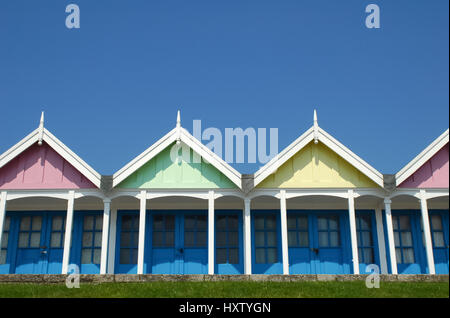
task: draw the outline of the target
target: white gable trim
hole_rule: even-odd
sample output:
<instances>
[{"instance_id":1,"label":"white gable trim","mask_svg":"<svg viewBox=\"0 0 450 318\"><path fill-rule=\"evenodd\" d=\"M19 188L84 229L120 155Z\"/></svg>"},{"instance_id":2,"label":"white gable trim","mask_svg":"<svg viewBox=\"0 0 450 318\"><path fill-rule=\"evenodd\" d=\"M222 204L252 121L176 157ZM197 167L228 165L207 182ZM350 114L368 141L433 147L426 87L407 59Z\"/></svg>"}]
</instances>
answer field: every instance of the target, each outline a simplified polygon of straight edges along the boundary
<instances>
[{"instance_id":1,"label":"white gable trim","mask_svg":"<svg viewBox=\"0 0 450 318\"><path fill-rule=\"evenodd\" d=\"M449 143L449 129L448 129L443 133L436 139L418 155L400 170L395 176L396 182L396 187L402 183L407 179L414 173L419 169L440 150L447 144Z\"/></svg>"},{"instance_id":2,"label":"white gable trim","mask_svg":"<svg viewBox=\"0 0 450 318\"><path fill-rule=\"evenodd\" d=\"M39 127L31 133L9 149L0 156L0 169L35 143L39 142L42 132L42 140L45 142L54 150L67 161L97 187L100 188L101 182L101 175L97 172L52 134L48 130L43 127L43 132Z\"/></svg>"},{"instance_id":3,"label":"white gable trim","mask_svg":"<svg viewBox=\"0 0 450 318\"><path fill-rule=\"evenodd\" d=\"M318 126L314 126L309 129L264 166L255 173L254 186L255 187L269 176L274 173L286 162L312 141L317 139L320 143L321 142L336 153L362 173L381 187L383 187L383 175L354 153Z\"/></svg>"},{"instance_id":4,"label":"white gable trim","mask_svg":"<svg viewBox=\"0 0 450 318\"><path fill-rule=\"evenodd\" d=\"M220 171L236 185L241 189L242 187L241 174L234 169L188 132L185 128L179 127L180 128L175 128L126 165L113 175L113 187L115 187L148 162L155 157L179 138L185 144Z\"/></svg>"}]
</instances>

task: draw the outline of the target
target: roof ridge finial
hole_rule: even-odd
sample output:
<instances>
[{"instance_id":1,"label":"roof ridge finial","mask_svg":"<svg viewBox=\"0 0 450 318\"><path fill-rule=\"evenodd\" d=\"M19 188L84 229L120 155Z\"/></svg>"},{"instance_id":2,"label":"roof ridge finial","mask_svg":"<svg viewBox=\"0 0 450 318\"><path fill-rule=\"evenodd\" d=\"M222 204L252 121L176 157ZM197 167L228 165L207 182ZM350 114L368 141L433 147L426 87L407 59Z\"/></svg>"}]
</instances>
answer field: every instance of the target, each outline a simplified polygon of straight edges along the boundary
<instances>
[{"instance_id":1,"label":"roof ridge finial","mask_svg":"<svg viewBox=\"0 0 450 318\"><path fill-rule=\"evenodd\" d=\"M44 111L42 111L38 130L39 128L38 145L40 146L42 145L44 130Z\"/></svg>"},{"instance_id":2,"label":"roof ridge finial","mask_svg":"<svg viewBox=\"0 0 450 318\"><path fill-rule=\"evenodd\" d=\"M314 143L317 144L318 142L319 137L318 130L318 125L317 112L315 108L314 111L313 119L314 135Z\"/></svg>"}]
</instances>

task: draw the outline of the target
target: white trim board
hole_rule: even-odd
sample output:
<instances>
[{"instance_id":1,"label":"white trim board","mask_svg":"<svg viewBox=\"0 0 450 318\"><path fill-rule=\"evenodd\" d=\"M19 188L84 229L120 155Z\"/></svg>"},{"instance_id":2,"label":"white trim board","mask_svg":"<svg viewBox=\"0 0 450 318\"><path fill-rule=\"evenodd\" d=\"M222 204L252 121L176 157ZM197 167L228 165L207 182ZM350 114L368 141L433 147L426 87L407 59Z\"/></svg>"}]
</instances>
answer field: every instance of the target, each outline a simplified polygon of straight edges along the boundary
<instances>
[{"instance_id":1,"label":"white trim board","mask_svg":"<svg viewBox=\"0 0 450 318\"><path fill-rule=\"evenodd\" d=\"M438 137L434 141L398 172L395 175L396 183L396 187L402 183L425 164L432 157L447 144L449 143L449 129L448 129Z\"/></svg>"},{"instance_id":2,"label":"white trim board","mask_svg":"<svg viewBox=\"0 0 450 318\"><path fill-rule=\"evenodd\" d=\"M384 184L383 175L333 137L321 128L317 126L313 126L282 151L254 174L254 187L255 187L269 176L277 171L277 169L296 154L308 144L317 138L318 142L321 142L374 182L378 185L383 188Z\"/></svg>"},{"instance_id":3,"label":"white trim board","mask_svg":"<svg viewBox=\"0 0 450 318\"><path fill-rule=\"evenodd\" d=\"M42 141L46 142L49 146L72 165L76 169L97 187L100 188L101 180L101 175L91 167L57 138L45 128L42 129ZM34 144L39 142L41 131L39 127L32 132L1 155L0 156L0 169Z\"/></svg>"}]
</instances>

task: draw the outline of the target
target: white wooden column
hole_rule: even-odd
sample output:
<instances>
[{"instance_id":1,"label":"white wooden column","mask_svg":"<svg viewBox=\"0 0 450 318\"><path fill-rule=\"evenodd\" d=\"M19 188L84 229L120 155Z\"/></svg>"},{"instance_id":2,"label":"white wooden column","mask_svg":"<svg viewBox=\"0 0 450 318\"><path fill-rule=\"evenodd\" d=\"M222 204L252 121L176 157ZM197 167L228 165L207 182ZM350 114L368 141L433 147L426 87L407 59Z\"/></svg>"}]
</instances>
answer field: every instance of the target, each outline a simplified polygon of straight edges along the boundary
<instances>
[{"instance_id":1,"label":"white wooden column","mask_svg":"<svg viewBox=\"0 0 450 318\"><path fill-rule=\"evenodd\" d=\"M357 240L356 221L354 202L354 194L353 190L348 190L348 208L349 214L350 232L351 244L352 256L353 270L353 274L359 274L359 260Z\"/></svg>"},{"instance_id":2,"label":"white wooden column","mask_svg":"<svg viewBox=\"0 0 450 318\"><path fill-rule=\"evenodd\" d=\"M421 210L423 229L424 233L426 253L429 272L429 274L435 274L435 266L434 259L432 242L428 210L425 190L420 190L420 198Z\"/></svg>"},{"instance_id":3,"label":"white wooden column","mask_svg":"<svg viewBox=\"0 0 450 318\"><path fill-rule=\"evenodd\" d=\"M215 235L214 222L215 215L214 210L214 191L209 191L208 196L208 274L213 276L214 272L215 262L214 258L215 252L215 248L214 239Z\"/></svg>"},{"instance_id":4,"label":"white wooden column","mask_svg":"<svg viewBox=\"0 0 450 318\"><path fill-rule=\"evenodd\" d=\"M243 222L244 244L244 273L249 276L252 272L251 246L251 199L246 198L244 201Z\"/></svg>"},{"instance_id":5,"label":"white wooden column","mask_svg":"<svg viewBox=\"0 0 450 318\"><path fill-rule=\"evenodd\" d=\"M109 242L108 263L108 267L107 272L110 274L114 274L115 259L116 239L116 235L117 213L117 209L113 209L111 210L110 221L110 229Z\"/></svg>"},{"instance_id":6,"label":"white wooden column","mask_svg":"<svg viewBox=\"0 0 450 318\"><path fill-rule=\"evenodd\" d=\"M382 274L387 274L388 272L387 261L385 244L384 229L383 225L382 210L380 206L375 209L376 225L377 230L378 246L380 262L381 269L380 269Z\"/></svg>"},{"instance_id":7,"label":"white wooden column","mask_svg":"<svg viewBox=\"0 0 450 318\"><path fill-rule=\"evenodd\" d=\"M68 274L68 270L70 253L72 234L73 223L74 203L75 192L71 190L68 194L68 201L66 219L66 225L65 232L64 245L62 265L62 274Z\"/></svg>"},{"instance_id":8,"label":"white wooden column","mask_svg":"<svg viewBox=\"0 0 450 318\"><path fill-rule=\"evenodd\" d=\"M143 189L140 194L140 208L139 229L138 252L137 274L143 274L144 264L144 260L145 238L145 234L146 212L146 200L147 192Z\"/></svg>"},{"instance_id":9,"label":"white wooden column","mask_svg":"<svg viewBox=\"0 0 450 318\"><path fill-rule=\"evenodd\" d=\"M109 199L105 199L103 200L104 204L103 223L102 230L102 238L101 255L100 270L100 274L106 274L107 270L108 252L109 232L110 218L110 206L111 200Z\"/></svg>"},{"instance_id":10,"label":"white wooden column","mask_svg":"<svg viewBox=\"0 0 450 318\"><path fill-rule=\"evenodd\" d=\"M5 216L6 216L6 207L7 197L7 193L6 191L2 191L0 194L0 246L1 248L3 232Z\"/></svg>"},{"instance_id":11,"label":"white wooden column","mask_svg":"<svg viewBox=\"0 0 450 318\"><path fill-rule=\"evenodd\" d=\"M386 198L384 201L385 205L386 225L388 240L389 251L391 267L391 274L398 274L397 267L396 253L395 246L393 227L392 220L391 205L392 201L390 199Z\"/></svg>"},{"instance_id":12,"label":"white wooden column","mask_svg":"<svg viewBox=\"0 0 450 318\"><path fill-rule=\"evenodd\" d=\"M280 201L281 225L282 251L283 273L285 275L289 275L289 267L288 244L288 240L287 219L286 196L286 191L281 189L280 194Z\"/></svg>"}]
</instances>

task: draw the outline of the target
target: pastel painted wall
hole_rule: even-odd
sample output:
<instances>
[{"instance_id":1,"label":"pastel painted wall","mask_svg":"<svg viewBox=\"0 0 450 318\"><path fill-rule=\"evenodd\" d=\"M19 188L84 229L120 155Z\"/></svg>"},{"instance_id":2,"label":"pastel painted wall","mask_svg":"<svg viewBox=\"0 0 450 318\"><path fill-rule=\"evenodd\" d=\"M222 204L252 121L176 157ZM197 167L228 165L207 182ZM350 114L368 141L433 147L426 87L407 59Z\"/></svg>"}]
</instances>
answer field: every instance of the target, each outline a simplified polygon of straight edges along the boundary
<instances>
[{"instance_id":1,"label":"pastel painted wall","mask_svg":"<svg viewBox=\"0 0 450 318\"><path fill-rule=\"evenodd\" d=\"M181 160L177 163L173 162L170 157L170 152L173 145L171 145L156 156L122 182L116 187L121 188L188 188L237 188L236 185L217 169L210 164L203 161L196 163L193 162L193 152L191 151L189 163L187 160Z\"/></svg>"},{"instance_id":2,"label":"pastel painted wall","mask_svg":"<svg viewBox=\"0 0 450 318\"><path fill-rule=\"evenodd\" d=\"M431 158L426 162L415 172L407 179L403 182L397 187L404 188L449 188L449 145L448 143Z\"/></svg>"},{"instance_id":3,"label":"pastel painted wall","mask_svg":"<svg viewBox=\"0 0 450 318\"><path fill-rule=\"evenodd\" d=\"M0 189L68 189L95 188L95 185L86 178L47 144L44 142L41 146L33 145L0 169Z\"/></svg>"},{"instance_id":4,"label":"pastel painted wall","mask_svg":"<svg viewBox=\"0 0 450 318\"><path fill-rule=\"evenodd\" d=\"M317 144L311 142L280 167L277 172L269 176L256 187L259 188L338 188L347 187L354 188L358 187L363 188L373 188L379 186L330 149L320 142Z\"/></svg>"}]
</instances>

